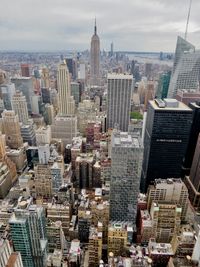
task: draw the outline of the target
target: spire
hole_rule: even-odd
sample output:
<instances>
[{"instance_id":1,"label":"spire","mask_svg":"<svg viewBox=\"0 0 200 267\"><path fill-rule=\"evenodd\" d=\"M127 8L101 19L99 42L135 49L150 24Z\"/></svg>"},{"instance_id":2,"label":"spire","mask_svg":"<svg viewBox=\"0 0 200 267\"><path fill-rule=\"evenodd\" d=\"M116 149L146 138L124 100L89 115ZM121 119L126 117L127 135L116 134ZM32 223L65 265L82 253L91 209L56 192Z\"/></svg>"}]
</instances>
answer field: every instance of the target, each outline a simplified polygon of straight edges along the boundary
<instances>
[{"instance_id":1,"label":"spire","mask_svg":"<svg viewBox=\"0 0 200 267\"><path fill-rule=\"evenodd\" d=\"M189 7L189 9L187 19L186 25L185 36L185 41L187 39L188 27L190 16L192 1L193 0L190 0Z\"/></svg>"},{"instance_id":2,"label":"spire","mask_svg":"<svg viewBox=\"0 0 200 267\"><path fill-rule=\"evenodd\" d=\"M96 18L95 16L95 20L94 31L95 36L97 33Z\"/></svg>"}]
</instances>

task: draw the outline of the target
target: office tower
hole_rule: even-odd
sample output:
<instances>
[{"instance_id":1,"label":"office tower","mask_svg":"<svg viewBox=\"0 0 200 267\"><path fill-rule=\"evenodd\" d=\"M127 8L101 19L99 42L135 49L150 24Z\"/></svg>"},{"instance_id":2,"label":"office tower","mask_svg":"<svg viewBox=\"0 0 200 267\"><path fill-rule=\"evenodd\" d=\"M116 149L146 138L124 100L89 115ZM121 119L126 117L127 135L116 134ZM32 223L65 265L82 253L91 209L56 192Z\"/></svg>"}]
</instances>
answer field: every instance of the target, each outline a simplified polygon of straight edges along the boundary
<instances>
[{"instance_id":1,"label":"office tower","mask_svg":"<svg viewBox=\"0 0 200 267\"><path fill-rule=\"evenodd\" d=\"M76 106L78 106L79 102L81 102L81 95L80 86L78 82L71 82L71 94L73 97L75 101Z\"/></svg>"},{"instance_id":2,"label":"office tower","mask_svg":"<svg viewBox=\"0 0 200 267\"><path fill-rule=\"evenodd\" d=\"M132 75L118 74L108 74L108 87L107 108L107 129L112 128L114 128L115 124L118 124L121 131L127 131L130 118L131 99L132 93L132 89L133 77Z\"/></svg>"},{"instance_id":3,"label":"office tower","mask_svg":"<svg viewBox=\"0 0 200 267\"><path fill-rule=\"evenodd\" d=\"M69 204L62 204L48 203L47 206L47 219L48 219L53 222L60 221L62 222L62 228L64 232L65 236L67 236L69 232L70 225L71 219L71 205Z\"/></svg>"},{"instance_id":4,"label":"office tower","mask_svg":"<svg viewBox=\"0 0 200 267\"><path fill-rule=\"evenodd\" d=\"M200 208L200 178L199 180L200 174L200 135L198 135L198 139L196 145L196 147L192 163L190 171L190 175L185 177L187 178L185 180L189 193L189 198L191 202L191 203L199 212Z\"/></svg>"},{"instance_id":5,"label":"office tower","mask_svg":"<svg viewBox=\"0 0 200 267\"><path fill-rule=\"evenodd\" d=\"M169 86L171 74L171 71L166 71L168 72L165 72L161 74L160 74L158 82L158 86L156 94L157 98L162 98L160 99L167 98Z\"/></svg>"},{"instance_id":6,"label":"office tower","mask_svg":"<svg viewBox=\"0 0 200 267\"><path fill-rule=\"evenodd\" d=\"M174 179L167 178L169 179L155 179L154 184L149 186L148 188L147 195L147 207L149 211L153 202L171 203L175 203L179 204L182 210L181 217L181 221L186 221L186 215L188 207L189 202L188 201L188 191L186 186L182 180L180 179Z\"/></svg>"},{"instance_id":7,"label":"office tower","mask_svg":"<svg viewBox=\"0 0 200 267\"><path fill-rule=\"evenodd\" d=\"M177 40L175 54L173 67L172 74L174 73L179 62L182 56L185 52L192 51L194 52L195 51L195 47L190 43L181 37L179 36L178 35Z\"/></svg>"},{"instance_id":8,"label":"office tower","mask_svg":"<svg viewBox=\"0 0 200 267\"><path fill-rule=\"evenodd\" d=\"M75 167L75 173L77 186L82 189L82 188L86 189L87 188L92 188L93 184L93 172L94 158L92 154L81 154L76 158Z\"/></svg>"},{"instance_id":9,"label":"office tower","mask_svg":"<svg viewBox=\"0 0 200 267\"><path fill-rule=\"evenodd\" d=\"M152 77L152 63L146 63L145 66L145 75L149 81Z\"/></svg>"},{"instance_id":10,"label":"office tower","mask_svg":"<svg viewBox=\"0 0 200 267\"><path fill-rule=\"evenodd\" d=\"M50 100L56 112L57 114L58 112L58 108L59 104L58 97L58 93L56 89L51 89L50 92Z\"/></svg>"},{"instance_id":11,"label":"office tower","mask_svg":"<svg viewBox=\"0 0 200 267\"><path fill-rule=\"evenodd\" d=\"M88 264L89 262L89 267L99 267L99 263L102 258L102 229L101 229L102 224L100 223L99 223L97 228L93 227L90 228L89 241L88 247L89 255L89 259Z\"/></svg>"},{"instance_id":12,"label":"office tower","mask_svg":"<svg viewBox=\"0 0 200 267\"><path fill-rule=\"evenodd\" d=\"M86 67L84 63L80 63L79 67L78 76L79 81L82 81L83 84L86 78Z\"/></svg>"},{"instance_id":13,"label":"office tower","mask_svg":"<svg viewBox=\"0 0 200 267\"><path fill-rule=\"evenodd\" d=\"M137 199L139 192L139 187L141 171L142 159L142 155L143 149L139 138L130 137L132 136L128 133L117 131L119 130L114 129L112 136L111 145L112 145L111 152L111 170L110 193L110 221L123 221L130 222L134 225L135 224L137 209Z\"/></svg>"},{"instance_id":14,"label":"office tower","mask_svg":"<svg viewBox=\"0 0 200 267\"><path fill-rule=\"evenodd\" d=\"M159 202L152 202L150 212L152 220L153 234L157 242L164 243L170 243L174 235L178 233L180 229L181 219L181 214L182 210L180 206L176 204L168 203L164 203L157 201Z\"/></svg>"},{"instance_id":15,"label":"office tower","mask_svg":"<svg viewBox=\"0 0 200 267\"><path fill-rule=\"evenodd\" d=\"M200 67L200 52L187 52L189 53L184 53L181 57L178 63L174 72L171 77L170 82L168 93L168 97L175 97L177 93L177 91L182 89L199 91L199 87Z\"/></svg>"},{"instance_id":16,"label":"office tower","mask_svg":"<svg viewBox=\"0 0 200 267\"><path fill-rule=\"evenodd\" d=\"M71 95L70 79L69 72L68 68L65 62L63 62L58 66L57 81L58 92L59 106L59 114L62 115L74 115L75 109L75 103L73 98Z\"/></svg>"},{"instance_id":17,"label":"office tower","mask_svg":"<svg viewBox=\"0 0 200 267\"><path fill-rule=\"evenodd\" d=\"M41 113L42 113L40 108L41 108L42 103L42 99L40 95L33 95L31 98L32 113L36 115L40 114Z\"/></svg>"},{"instance_id":18,"label":"office tower","mask_svg":"<svg viewBox=\"0 0 200 267\"><path fill-rule=\"evenodd\" d=\"M5 109L10 110L12 109L11 101L13 96L15 93L15 87L14 83L8 82L10 81L5 80L5 82L1 84L0 85L0 94L3 101L3 105Z\"/></svg>"},{"instance_id":19,"label":"office tower","mask_svg":"<svg viewBox=\"0 0 200 267\"><path fill-rule=\"evenodd\" d=\"M97 34L96 20L95 18L94 34L92 37L91 41L90 56L90 84L93 85L99 85L100 83L100 40L98 35Z\"/></svg>"},{"instance_id":20,"label":"office tower","mask_svg":"<svg viewBox=\"0 0 200 267\"><path fill-rule=\"evenodd\" d=\"M18 115L16 115L14 111L10 111L4 110L2 114L3 124L4 130L6 137L6 143L10 148L15 149L16 149L20 148L23 144L23 142L20 130L20 126L19 122Z\"/></svg>"},{"instance_id":21,"label":"office tower","mask_svg":"<svg viewBox=\"0 0 200 267\"><path fill-rule=\"evenodd\" d=\"M42 68L41 81L41 86L44 88L50 88L50 80L49 69L47 67L43 67L45 68Z\"/></svg>"},{"instance_id":22,"label":"office tower","mask_svg":"<svg viewBox=\"0 0 200 267\"><path fill-rule=\"evenodd\" d=\"M178 90L176 97L177 100L184 103L185 104L189 106L189 103L194 102L192 103L197 102L195 103L200 102L200 91L191 90L187 90L183 89L182 90Z\"/></svg>"},{"instance_id":23,"label":"office tower","mask_svg":"<svg viewBox=\"0 0 200 267\"><path fill-rule=\"evenodd\" d=\"M11 233L11 237L15 251L20 252L22 257L22 260L24 267L41 267L45 266L45 264L47 253L46 225L45 220L45 216L43 208L31 204L32 199L28 199L26 200L21 197L18 201L18 205L10 219L9 222Z\"/></svg>"},{"instance_id":24,"label":"office tower","mask_svg":"<svg viewBox=\"0 0 200 267\"><path fill-rule=\"evenodd\" d=\"M112 57L114 54L114 46L113 42L111 43L110 56Z\"/></svg>"},{"instance_id":25,"label":"office tower","mask_svg":"<svg viewBox=\"0 0 200 267\"><path fill-rule=\"evenodd\" d=\"M50 88L42 87L41 89L42 101L43 103L48 104L46 103L51 103L50 90L51 92Z\"/></svg>"},{"instance_id":26,"label":"office tower","mask_svg":"<svg viewBox=\"0 0 200 267\"><path fill-rule=\"evenodd\" d=\"M53 197L52 196L53 192L52 191L52 178L50 166L46 164L45 165L41 164L39 164L35 166L34 171L35 174L34 181L36 196L47 198Z\"/></svg>"},{"instance_id":27,"label":"office tower","mask_svg":"<svg viewBox=\"0 0 200 267\"><path fill-rule=\"evenodd\" d=\"M56 162L55 161L51 167L52 183L52 188L54 193L57 193L62 185L63 185L64 182L63 177L63 170L60 165Z\"/></svg>"},{"instance_id":28,"label":"office tower","mask_svg":"<svg viewBox=\"0 0 200 267\"><path fill-rule=\"evenodd\" d=\"M164 101L159 99L148 102L150 103L148 108L144 138L144 155L142 173L141 190L145 192L149 184L157 178L170 178L168 177L180 178L181 174L182 165L186 150L192 121L192 110L184 104L174 99L164 99Z\"/></svg>"},{"instance_id":29,"label":"office tower","mask_svg":"<svg viewBox=\"0 0 200 267\"><path fill-rule=\"evenodd\" d=\"M15 78L11 78L11 82L15 84L15 86L16 90L17 90L23 93L23 94L26 98L28 108L28 112L31 113L32 111L32 106L31 99L34 94L33 83L33 81L31 77L19 77Z\"/></svg>"},{"instance_id":30,"label":"office tower","mask_svg":"<svg viewBox=\"0 0 200 267\"><path fill-rule=\"evenodd\" d=\"M41 127L36 130L36 141L37 145L41 145L50 144L51 140L51 127L49 126L45 126L47 127Z\"/></svg>"},{"instance_id":31,"label":"office tower","mask_svg":"<svg viewBox=\"0 0 200 267\"><path fill-rule=\"evenodd\" d=\"M18 116L19 120L19 122L23 122L21 123L26 124L28 123L29 116L28 118L28 112L26 98L23 94L22 92L18 91L13 95L11 102L12 104L12 108Z\"/></svg>"},{"instance_id":32,"label":"office tower","mask_svg":"<svg viewBox=\"0 0 200 267\"><path fill-rule=\"evenodd\" d=\"M181 176L188 175L189 175L196 147L198 138L200 131L200 103L198 102L192 102L194 103L190 103L189 106L192 110L193 115L191 129L190 128L189 139L183 163L183 175Z\"/></svg>"},{"instance_id":33,"label":"office tower","mask_svg":"<svg viewBox=\"0 0 200 267\"><path fill-rule=\"evenodd\" d=\"M51 124L52 138L55 139L60 140L63 142L63 146L66 147L66 145L71 143L73 138L77 136L77 117L73 116L72 117L64 116L58 116L60 115L56 116L52 125Z\"/></svg>"},{"instance_id":34,"label":"office tower","mask_svg":"<svg viewBox=\"0 0 200 267\"><path fill-rule=\"evenodd\" d=\"M77 76L77 63L75 59L73 58L67 58L66 61L67 66L70 74L71 74L71 78L74 80L76 80Z\"/></svg>"},{"instance_id":35,"label":"office tower","mask_svg":"<svg viewBox=\"0 0 200 267\"><path fill-rule=\"evenodd\" d=\"M30 77L29 65L27 64L21 64L21 76L24 77Z\"/></svg>"},{"instance_id":36,"label":"office tower","mask_svg":"<svg viewBox=\"0 0 200 267\"><path fill-rule=\"evenodd\" d=\"M45 105L44 118L46 125L52 125L55 115L55 113L53 105L47 104Z\"/></svg>"}]
</instances>

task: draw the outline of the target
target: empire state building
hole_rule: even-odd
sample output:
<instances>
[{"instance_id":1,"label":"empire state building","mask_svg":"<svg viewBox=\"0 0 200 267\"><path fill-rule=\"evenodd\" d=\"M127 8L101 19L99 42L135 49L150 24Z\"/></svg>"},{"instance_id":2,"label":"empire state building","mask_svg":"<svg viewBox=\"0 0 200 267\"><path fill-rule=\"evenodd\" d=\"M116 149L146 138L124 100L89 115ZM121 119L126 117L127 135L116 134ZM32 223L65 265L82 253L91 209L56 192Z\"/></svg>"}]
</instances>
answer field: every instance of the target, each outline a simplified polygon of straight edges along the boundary
<instances>
[{"instance_id":1,"label":"empire state building","mask_svg":"<svg viewBox=\"0 0 200 267\"><path fill-rule=\"evenodd\" d=\"M90 84L93 85L99 85L100 83L100 40L98 34L97 36L97 31L96 20L95 18L94 34L91 39L90 59Z\"/></svg>"}]
</instances>

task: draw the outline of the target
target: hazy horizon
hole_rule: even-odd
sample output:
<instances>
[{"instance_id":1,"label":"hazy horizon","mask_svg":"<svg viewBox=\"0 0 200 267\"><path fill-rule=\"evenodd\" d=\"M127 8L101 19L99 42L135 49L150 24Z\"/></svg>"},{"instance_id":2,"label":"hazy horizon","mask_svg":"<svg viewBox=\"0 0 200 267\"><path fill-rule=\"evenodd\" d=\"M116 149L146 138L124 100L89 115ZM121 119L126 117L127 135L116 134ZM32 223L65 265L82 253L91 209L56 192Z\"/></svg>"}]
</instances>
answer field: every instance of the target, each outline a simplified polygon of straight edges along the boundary
<instances>
[{"instance_id":1,"label":"hazy horizon","mask_svg":"<svg viewBox=\"0 0 200 267\"><path fill-rule=\"evenodd\" d=\"M95 15L97 19L97 31L101 41L101 50L109 51L111 42L114 41L114 50L123 51L160 52L158 51L174 52L177 36L184 36L186 22L189 4L189 0L130 0L124 1L120 0L116 0L113 6L113 0L76 0L72 2L68 0L19 0L11 3L5 0L1 0L1 9L6 11L1 13L0 26L0 35L1 37L0 50L13 51L46 51L51 52L71 50L78 51L89 49L90 45L90 40L93 33L94 21ZM199 16L200 2L196 0L193 1L188 32L188 41L197 46L200 38L200 20Z\"/></svg>"}]
</instances>

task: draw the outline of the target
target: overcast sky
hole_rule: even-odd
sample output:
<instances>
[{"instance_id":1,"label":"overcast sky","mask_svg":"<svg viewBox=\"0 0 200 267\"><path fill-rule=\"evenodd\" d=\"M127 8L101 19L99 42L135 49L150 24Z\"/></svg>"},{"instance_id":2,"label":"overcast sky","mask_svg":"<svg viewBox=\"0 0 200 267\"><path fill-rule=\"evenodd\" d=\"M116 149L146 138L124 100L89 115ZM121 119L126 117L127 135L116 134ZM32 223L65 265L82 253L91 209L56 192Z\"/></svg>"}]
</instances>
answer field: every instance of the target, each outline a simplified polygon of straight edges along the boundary
<instances>
[{"instance_id":1,"label":"overcast sky","mask_svg":"<svg viewBox=\"0 0 200 267\"><path fill-rule=\"evenodd\" d=\"M97 20L98 32L101 42L101 49L110 50L110 43L114 41L114 49L119 50L144 51L174 51L176 42L177 35L184 36L185 27L189 3L189 0L0 0L0 49L5 50L44 50L48 51L55 50L79 50L88 49L90 45L90 39L93 32L94 17L96 16ZM200 0L193 0L188 35L188 40L198 47L200 39Z\"/></svg>"}]
</instances>

